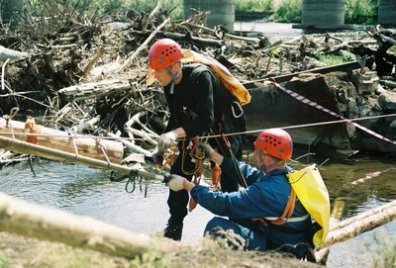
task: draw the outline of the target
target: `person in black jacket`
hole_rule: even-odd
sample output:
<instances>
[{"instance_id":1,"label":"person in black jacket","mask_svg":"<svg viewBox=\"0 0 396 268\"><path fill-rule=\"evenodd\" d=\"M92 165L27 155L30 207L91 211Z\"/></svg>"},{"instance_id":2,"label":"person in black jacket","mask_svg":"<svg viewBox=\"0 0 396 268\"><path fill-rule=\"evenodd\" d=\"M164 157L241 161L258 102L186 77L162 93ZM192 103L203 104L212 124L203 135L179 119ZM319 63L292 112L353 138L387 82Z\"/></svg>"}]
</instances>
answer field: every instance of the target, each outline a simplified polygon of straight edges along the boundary
<instances>
[{"instance_id":1,"label":"person in black jacket","mask_svg":"<svg viewBox=\"0 0 396 268\"><path fill-rule=\"evenodd\" d=\"M165 38L157 41L150 47L148 63L153 76L163 88L170 113L170 117L164 132L158 139L157 151L161 154L178 141L179 154L171 167L171 173L181 175L191 181L193 175L196 168L192 154L188 151L191 147L195 137L230 132L245 128L243 118L235 120L229 104L236 100L224 86L211 68L203 64L192 64L182 65L181 60L184 56L180 45L172 39ZM190 196L186 190L177 192L170 190L168 201L171 216L164 231L164 236L176 240L181 240L184 218L187 214L187 204ZM226 146L222 138L210 139L209 143L221 153L228 156L233 155L240 159L242 151L242 136L233 136L228 138L230 146ZM238 184L233 181L228 181L221 179L220 182L222 191L234 191L238 190Z\"/></svg>"}]
</instances>

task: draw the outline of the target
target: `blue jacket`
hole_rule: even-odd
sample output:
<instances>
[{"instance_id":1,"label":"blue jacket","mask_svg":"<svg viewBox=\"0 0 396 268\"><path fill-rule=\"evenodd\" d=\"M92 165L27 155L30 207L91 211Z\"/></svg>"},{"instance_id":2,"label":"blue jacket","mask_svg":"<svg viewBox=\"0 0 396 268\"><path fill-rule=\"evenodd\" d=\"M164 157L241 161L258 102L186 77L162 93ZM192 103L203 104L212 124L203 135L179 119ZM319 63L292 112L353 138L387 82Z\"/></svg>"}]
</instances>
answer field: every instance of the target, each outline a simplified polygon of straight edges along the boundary
<instances>
[{"instance_id":1,"label":"blue jacket","mask_svg":"<svg viewBox=\"0 0 396 268\"><path fill-rule=\"evenodd\" d=\"M239 167L247 182L248 187L237 192L226 193L220 192L213 192L209 188L197 185L191 191L191 196L203 207L215 214L222 216L227 216L233 219L242 220L248 220L260 218L272 219L276 219L281 216L287 203L291 191L291 187L285 174L292 169L287 167L283 170L274 170L268 174L243 162L239 162ZM292 217L284 224L280 226L269 224L263 230L270 248L276 248L286 243L295 244L302 242L307 242L310 238L309 233L311 226L311 218L298 199L297 199ZM221 165L222 173L225 179L237 179L234 166L232 160L226 157Z\"/></svg>"}]
</instances>

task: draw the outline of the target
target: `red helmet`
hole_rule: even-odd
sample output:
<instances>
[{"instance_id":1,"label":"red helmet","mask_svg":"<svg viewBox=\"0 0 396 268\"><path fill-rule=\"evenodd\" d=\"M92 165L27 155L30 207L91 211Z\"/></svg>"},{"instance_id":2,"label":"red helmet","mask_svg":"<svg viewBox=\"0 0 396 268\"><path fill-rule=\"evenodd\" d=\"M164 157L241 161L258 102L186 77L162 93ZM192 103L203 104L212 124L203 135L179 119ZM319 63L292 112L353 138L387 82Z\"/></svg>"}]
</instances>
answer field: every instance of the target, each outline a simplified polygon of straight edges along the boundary
<instances>
[{"instance_id":1,"label":"red helmet","mask_svg":"<svg viewBox=\"0 0 396 268\"><path fill-rule=\"evenodd\" d=\"M292 155L293 146L291 136L285 131L281 129L272 128L274 129L270 129L262 131L257 138L254 143L255 149L262 151L267 154L276 158L284 160L289 160Z\"/></svg>"},{"instance_id":2,"label":"red helmet","mask_svg":"<svg viewBox=\"0 0 396 268\"><path fill-rule=\"evenodd\" d=\"M164 69L177 62L184 57L182 50L179 44L173 40L168 38L164 38L157 41L152 45L149 52L149 56L148 60L150 68L158 70L159 69Z\"/></svg>"}]
</instances>

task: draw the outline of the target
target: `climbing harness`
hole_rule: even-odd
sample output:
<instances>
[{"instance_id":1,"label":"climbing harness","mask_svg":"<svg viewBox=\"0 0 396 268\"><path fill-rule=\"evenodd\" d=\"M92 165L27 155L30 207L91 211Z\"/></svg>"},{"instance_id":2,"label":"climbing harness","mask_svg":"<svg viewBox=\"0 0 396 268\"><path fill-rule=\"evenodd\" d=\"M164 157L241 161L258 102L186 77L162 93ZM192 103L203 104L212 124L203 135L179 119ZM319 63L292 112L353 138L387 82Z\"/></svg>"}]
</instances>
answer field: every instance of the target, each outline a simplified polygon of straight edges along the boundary
<instances>
[{"instance_id":1,"label":"climbing harness","mask_svg":"<svg viewBox=\"0 0 396 268\"><path fill-rule=\"evenodd\" d=\"M186 145L187 141L185 140L182 141L182 150L181 169L183 174L186 175L190 176L195 174L198 170L202 164L205 157L205 155L198 145L199 145L199 137L195 137L193 138L192 138L187 147ZM195 163L195 167L191 170L186 170L185 167L185 163L186 155L187 151L192 160L191 161ZM201 169L201 173L202 175L202 171Z\"/></svg>"},{"instance_id":2,"label":"climbing harness","mask_svg":"<svg viewBox=\"0 0 396 268\"><path fill-rule=\"evenodd\" d=\"M182 151L182 172L187 175L193 175L193 180L192 182L196 185L198 185L201 181L204 168L204 162L205 154L199 145L200 141L198 137L193 137L190 144L191 146L186 147L184 142L183 140ZM195 168L191 171L186 171L184 167L185 155L186 151L188 151L190 158L191 156L191 161L195 163ZM197 206L197 202L190 196L189 202L188 205L189 212L191 212Z\"/></svg>"}]
</instances>

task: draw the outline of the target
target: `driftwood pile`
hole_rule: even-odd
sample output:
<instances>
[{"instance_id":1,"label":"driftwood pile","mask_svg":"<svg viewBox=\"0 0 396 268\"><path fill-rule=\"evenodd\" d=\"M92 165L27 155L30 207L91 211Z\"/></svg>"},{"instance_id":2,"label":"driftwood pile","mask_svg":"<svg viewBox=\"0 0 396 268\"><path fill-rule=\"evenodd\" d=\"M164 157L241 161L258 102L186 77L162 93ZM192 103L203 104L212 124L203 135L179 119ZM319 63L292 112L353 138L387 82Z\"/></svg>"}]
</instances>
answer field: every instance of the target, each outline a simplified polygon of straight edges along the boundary
<instances>
[{"instance_id":1,"label":"driftwood pile","mask_svg":"<svg viewBox=\"0 0 396 268\"><path fill-rule=\"evenodd\" d=\"M384 77L384 85L390 89L395 88L395 78L391 77L396 61L396 57L388 49L396 43L396 32L376 27L366 32L349 33L347 39L345 34L305 35L286 42L271 40L259 33L252 37L227 33L221 28L206 28L203 23L206 13L198 13L182 21L172 22L169 18L166 10L161 10L160 4L149 14L136 13L98 17L94 13L65 10L53 10L50 18L29 17L24 19L14 31L2 33L0 41L0 60L2 64L0 114L9 114L13 106L21 109L14 119L34 116L39 123L50 127L82 133L128 137L132 140L131 144L137 143L143 147L155 145L155 139L164 127L168 114L159 88L146 86L147 56L148 47L158 38L169 37L181 43L183 47L193 49L213 56L230 69L235 76L251 88L259 86L261 81L279 75L306 70L323 66L318 60L319 56L330 54L342 55L350 60L354 60L358 57L366 56L366 66L377 70L378 74Z\"/></svg>"}]
</instances>

